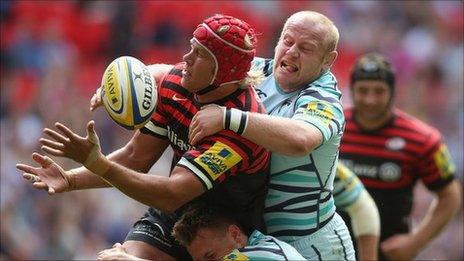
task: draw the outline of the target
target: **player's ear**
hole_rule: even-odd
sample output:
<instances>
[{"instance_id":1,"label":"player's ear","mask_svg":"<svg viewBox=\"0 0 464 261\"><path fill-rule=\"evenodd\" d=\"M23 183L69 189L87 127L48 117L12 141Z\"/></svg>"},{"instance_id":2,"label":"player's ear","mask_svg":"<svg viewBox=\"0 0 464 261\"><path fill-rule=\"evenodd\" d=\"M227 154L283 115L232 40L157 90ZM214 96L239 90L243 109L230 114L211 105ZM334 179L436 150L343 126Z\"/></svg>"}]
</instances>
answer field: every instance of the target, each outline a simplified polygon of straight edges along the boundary
<instances>
[{"instance_id":1,"label":"player's ear","mask_svg":"<svg viewBox=\"0 0 464 261\"><path fill-rule=\"evenodd\" d=\"M234 241L239 242L241 234L241 230L240 229L237 225L233 224L232 224L228 226L228 231L231 236L234 240Z\"/></svg>"},{"instance_id":2,"label":"player's ear","mask_svg":"<svg viewBox=\"0 0 464 261\"><path fill-rule=\"evenodd\" d=\"M330 69L330 68L333 64L338 55L338 52L336 51L332 51L328 53L327 53L325 57L324 58L323 64L323 68L325 71Z\"/></svg>"}]
</instances>

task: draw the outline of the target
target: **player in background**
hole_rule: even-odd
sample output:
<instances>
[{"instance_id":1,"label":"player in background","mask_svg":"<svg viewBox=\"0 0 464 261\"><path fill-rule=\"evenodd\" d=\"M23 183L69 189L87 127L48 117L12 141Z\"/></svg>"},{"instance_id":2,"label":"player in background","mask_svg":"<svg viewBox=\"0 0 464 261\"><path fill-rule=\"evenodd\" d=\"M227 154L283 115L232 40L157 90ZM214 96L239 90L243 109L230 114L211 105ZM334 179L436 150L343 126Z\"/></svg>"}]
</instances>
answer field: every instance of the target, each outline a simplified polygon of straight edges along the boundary
<instances>
[{"instance_id":1,"label":"player in background","mask_svg":"<svg viewBox=\"0 0 464 261\"><path fill-rule=\"evenodd\" d=\"M374 201L355 174L340 162L338 162L336 175L334 181L334 187L333 192L335 204L337 208L337 212L342 215L348 215L351 222L352 239L355 239L357 260L378 260L378 248L380 233L380 219L378 209Z\"/></svg>"},{"instance_id":2,"label":"player in background","mask_svg":"<svg viewBox=\"0 0 464 261\"><path fill-rule=\"evenodd\" d=\"M263 148L249 141L232 131L226 130L204 139L193 146L188 143L188 131L192 116L205 104L213 103L259 113L264 111L247 77L255 53L256 37L252 28L245 22L231 16L217 15L207 19L197 27L191 40L191 50L183 57L184 63L177 64L164 76L159 86L159 98L155 113L143 129L137 131L127 145L105 157L101 152L93 121L87 125L87 136L82 138L60 123L54 124L58 131L47 129L43 130L51 139L42 138L43 150L51 155L71 158L86 167L65 171L48 157L33 153L33 159L42 166L37 168L19 163L16 167L24 172L23 177L33 182L34 187L47 190L50 194L82 189L113 186L132 198L151 207L139 221L135 223L123 244L129 253L142 258L167 260L178 259L184 260L190 258L187 252L171 236L172 227L187 203L193 200L220 207L226 206L233 218L238 221L246 234L258 229L264 231L263 211L268 182L268 163L269 153ZM175 165L168 177L145 174L169 145L175 151Z\"/></svg>"},{"instance_id":3,"label":"player in background","mask_svg":"<svg viewBox=\"0 0 464 261\"><path fill-rule=\"evenodd\" d=\"M291 15L285 23L275 51L274 59L254 59L254 68L263 72L265 78L257 90L269 115L261 115L218 106L208 106L196 114L190 127L189 141L193 144L214 133L237 125L242 122L247 122L246 127L236 132L272 151L270 187L266 201L265 219L269 234L294 246L308 260L355 260L355 254L348 230L344 222L336 212L332 193L340 143L345 122L337 82L330 69L337 56L338 30L331 20L319 13L310 11L302 11Z\"/></svg>"},{"instance_id":4,"label":"player in background","mask_svg":"<svg viewBox=\"0 0 464 261\"><path fill-rule=\"evenodd\" d=\"M173 235L181 244L185 246L194 260L305 260L292 246L271 236L267 236L256 230L248 236L237 222L230 218L224 212L204 206L195 206L184 213L174 226ZM103 251L98 254L97 258L101 260L112 260L116 259L125 260L133 260L133 257L127 254L121 244L114 247Z\"/></svg>"},{"instance_id":5,"label":"player in background","mask_svg":"<svg viewBox=\"0 0 464 261\"><path fill-rule=\"evenodd\" d=\"M459 208L461 200L461 191L459 183L454 179L455 168L446 146L438 130L394 107L395 75L387 59L379 54L367 54L360 57L355 64L351 76L351 94L354 106L345 110L346 126L340 151L340 159L345 165L356 173L375 201L381 217L380 259L403 260L411 260L438 234L453 217ZM426 215L414 230L410 230L409 223L413 200L413 187L419 179L436 197Z\"/></svg>"}]
</instances>

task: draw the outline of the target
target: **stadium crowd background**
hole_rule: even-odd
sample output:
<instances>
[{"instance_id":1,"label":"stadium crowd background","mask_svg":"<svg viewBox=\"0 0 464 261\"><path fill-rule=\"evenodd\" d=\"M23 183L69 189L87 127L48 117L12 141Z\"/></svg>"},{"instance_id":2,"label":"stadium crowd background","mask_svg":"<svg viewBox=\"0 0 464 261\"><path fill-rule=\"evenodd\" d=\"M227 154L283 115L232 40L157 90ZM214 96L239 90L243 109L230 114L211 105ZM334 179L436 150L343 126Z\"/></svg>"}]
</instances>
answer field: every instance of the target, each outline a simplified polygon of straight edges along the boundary
<instances>
[{"instance_id":1,"label":"stadium crowd background","mask_svg":"<svg viewBox=\"0 0 464 261\"><path fill-rule=\"evenodd\" d=\"M100 82L102 73L110 61L121 55L133 55L147 64L160 62L171 63L180 61L183 53L188 50L187 42L195 26L204 18L218 12L234 15L248 21L259 33L259 56L272 57L275 44L284 21L293 12L304 9L319 11L334 20L340 31L339 57L334 68L344 95L345 105L349 104L349 74L351 66L358 55L370 51L380 51L392 59L398 78L396 105L439 129L444 136L456 165L458 178L463 181L463 1L388 2L376 1L320 1L194 2L131 1L127 2L95 1L1 1L1 139L1 230L0 259L94 259L97 252L123 240L130 226L144 211L146 207L110 189L66 193L51 197L24 182L14 164L18 162L31 163L31 152L40 150L38 142L43 126L51 127L55 121L61 121L84 134L85 122L94 117L104 152L109 152L125 143L132 134L110 121L103 109L90 113L88 109L90 98ZM430 259L463 260L463 209L446 229L417 259ZM424 214L431 199L422 186L418 186L412 223ZM57 159L66 168L78 166L72 162ZM165 173L168 165L160 165L156 170Z\"/></svg>"}]
</instances>

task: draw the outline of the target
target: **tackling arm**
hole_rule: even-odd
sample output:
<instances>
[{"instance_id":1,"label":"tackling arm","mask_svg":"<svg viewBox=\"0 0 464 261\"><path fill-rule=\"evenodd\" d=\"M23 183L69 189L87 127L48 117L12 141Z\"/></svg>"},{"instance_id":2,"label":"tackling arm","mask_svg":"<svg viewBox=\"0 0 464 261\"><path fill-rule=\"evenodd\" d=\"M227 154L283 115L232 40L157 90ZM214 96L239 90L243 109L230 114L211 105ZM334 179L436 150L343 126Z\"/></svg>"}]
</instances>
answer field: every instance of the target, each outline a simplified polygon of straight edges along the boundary
<instances>
[{"instance_id":1,"label":"tackling arm","mask_svg":"<svg viewBox=\"0 0 464 261\"><path fill-rule=\"evenodd\" d=\"M321 144L323 139L321 131L311 124L292 119L248 112L248 118L245 131L241 134L243 137L271 151L290 156L303 156L308 154L315 148ZM194 117L190 126L189 133L189 142L194 145L205 137L223 130L223 115L224 108L216 105L209 105L202 108Z\"/></svg>"},{"instance_id":2,"label":"tackling arm","mask_svg":"<svg viewBox=\"0 0 464 261\"><path fill-rule=\"evenodd\" d=\"M308 154L314 149L321 144L323 140L322 133L313 125L292 119L256 113L249 113L248 124L242 136L252 141L257 144L262 146L271 151L290 156L303 156Z\"/></svg>"}]
</instances>

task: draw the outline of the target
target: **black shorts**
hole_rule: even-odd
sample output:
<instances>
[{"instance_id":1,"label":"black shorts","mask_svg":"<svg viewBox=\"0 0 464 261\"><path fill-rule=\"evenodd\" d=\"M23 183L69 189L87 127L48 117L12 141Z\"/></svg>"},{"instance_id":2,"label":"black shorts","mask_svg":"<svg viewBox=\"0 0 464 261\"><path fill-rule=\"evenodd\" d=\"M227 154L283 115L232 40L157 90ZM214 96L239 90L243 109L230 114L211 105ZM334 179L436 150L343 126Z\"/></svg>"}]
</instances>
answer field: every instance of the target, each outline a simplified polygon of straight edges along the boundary
<instances>
[{"instance_id":1,"label":"black shorts","mask_svg":"<svg viewBox=\"0 0 464 261\"><path fill-rule=\"evenodd\" d=\"M125 241L131 240L140 241L147 243L172 256L178 260L192 260L185 247L180 245L171 234L175 223L179 217L175 214L165 214L158 210L150 208L141 219L137 221L127 235Z\"/></svg>"}]
</instances>

